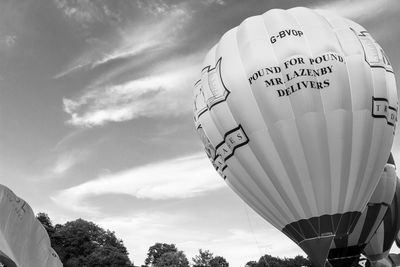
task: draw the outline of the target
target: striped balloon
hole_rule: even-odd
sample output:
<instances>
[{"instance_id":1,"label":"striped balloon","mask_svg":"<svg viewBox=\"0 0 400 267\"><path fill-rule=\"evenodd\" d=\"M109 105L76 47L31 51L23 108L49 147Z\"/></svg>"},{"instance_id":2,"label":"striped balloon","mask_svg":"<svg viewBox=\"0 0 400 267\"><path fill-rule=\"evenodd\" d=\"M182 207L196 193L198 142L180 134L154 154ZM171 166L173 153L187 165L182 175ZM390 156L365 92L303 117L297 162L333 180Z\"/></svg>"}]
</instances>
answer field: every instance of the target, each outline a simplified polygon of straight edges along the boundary
<instances>
[{"instance_id":1,"label":"striped balloon","mask_svg":"<svg viewBox=\"0 0 400 267\"><path fill-rule=\"evenodd\" d=\"M365 266L368 267L396 267L396 266L392 261L390 257L385 257L381 259L380 260L371 262L367 262Z\"/></svg>"},{"instance_id":2,"label":"striped balloon","mask_svg":"<svg viewBox=\"0 0 400 267\"><path fill-rule=\"evenodd\" d=\"M400 182L397 178L396 190L395 194L390 206L387 211L384 217L382 222L370 241L363 250L363 254L372 262L378 261L388 256L390 250L395 240L400 229Z\"/></svg>"},{"instance_id":3,"label":"striped balloon","mask_svg":"<svg viewBox=\"0 0 400 267\"><path fill-rule=\"evenodd\" d=\"M377 185L391 149L398 108L396 85L392 68L382 49L363 27L347 19L304 8L294 8L289 10L271 10L262 15L248 18L237 27L227 32L205 57L200 80L195 86L194 99L194 113L195 125L213 165L228 184L243 200L264 218L298 244L309 256L316 266L324 266L333 238L348 235L354 222L358 219Z\"/></svg>"},{"instance_id":4,"label":"striped balloon","mask_svg":"<svg viewBox=\"0 0 400 267\"><path fill-rule=\"evenodd\" d=\"M395 192L397 177L393 157L390 155L379 182L372 196L357 222L349 235L344 236L340 238L335 238L328 257L329 262L336 266L351 266L353 262L359 259L361 253L364 248L371 239L373 235L376 231L385 215L393 199Z\"/></svg>"}]
</instances>

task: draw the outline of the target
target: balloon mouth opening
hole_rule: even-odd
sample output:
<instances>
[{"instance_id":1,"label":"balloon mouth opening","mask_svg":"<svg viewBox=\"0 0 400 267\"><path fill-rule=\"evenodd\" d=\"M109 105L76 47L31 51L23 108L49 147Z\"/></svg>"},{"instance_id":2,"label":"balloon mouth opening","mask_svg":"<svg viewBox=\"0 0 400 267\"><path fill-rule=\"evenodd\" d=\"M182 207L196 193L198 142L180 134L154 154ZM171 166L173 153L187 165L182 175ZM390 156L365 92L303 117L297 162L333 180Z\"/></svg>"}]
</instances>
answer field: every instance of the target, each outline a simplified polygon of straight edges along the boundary
<instances>
[{"instance_id":1,"label":"balloon mouth opening","mask_svg":"<svg viewBox=\"0 0 400 267\"><path fill-rule=\"evenodd\" d=\"M343 236L347 236L352 231L355 226L355 223L361 215L361 211L353 211L351 212L341 213L330 215L326 214L326 215L311 217L313 218L303 219L299 220L286 225L282 230L283 234L284 233L295 242L299 244L307 240L329 237L333 236L337 239Z\"/></svg>"},{"instance_id":2,"label":"balloon mouth opening","mask_svg":"<svg viewBox=\"0 0 400 267\"><path fill-rule=\"evenodd\" d=\"M354 255L358 257L362 250L356 249L349 254L342 254L340 250L331 249L334 243L338 247L344 247L338 243L346 242L348 234L352 231L355 226L355 224L362 212L356 211L339 214L318 216L293 222L285 226L282 231L300 246L303 250L310 258L314 265L320 267L329 266L328 260L332 258L340 258L345 256ZM333 267L346 266L351 266L349 265L344 265L339 261L335 261L330 263ZM349 259L345 261L347 263L356 259L356 258ZM336 252L338 256L336 257Z\"/></svg>"},{"instance_id":3,"label":"balloon mouth opening","mask_svg":"<svg viewBox=\"0 0 400 267\"><path fill-rule=\"evenodd\" d=\"M351 266L354 262L359 260L360 257L362 252L366 245L366 242L365 244L359 245L351 246L340 248L336 248L332 249L329 251L328 260L330 264L334 267Z\"/></svg>"}]
</instances>

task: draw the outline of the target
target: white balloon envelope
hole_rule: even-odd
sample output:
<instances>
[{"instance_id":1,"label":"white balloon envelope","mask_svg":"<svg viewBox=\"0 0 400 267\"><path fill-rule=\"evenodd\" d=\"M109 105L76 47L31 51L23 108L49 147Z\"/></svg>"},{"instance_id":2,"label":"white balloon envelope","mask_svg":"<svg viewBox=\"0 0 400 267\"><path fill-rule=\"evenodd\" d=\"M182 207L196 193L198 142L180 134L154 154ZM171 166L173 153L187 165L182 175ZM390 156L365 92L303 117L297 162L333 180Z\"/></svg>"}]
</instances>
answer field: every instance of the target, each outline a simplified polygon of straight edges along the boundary
<instances>
[{"instance_id":1,"label":"white balloon envelope","mask_svg":"<svg viewBox=\"0 0 400 267\"><path fill-rule=\"evenodd\" d=\"M324 266L333 238L348 235L375 188L390 152L396 123L398 106L395 80L392 68L382 49L363 27L349 20L330 14L305 8L295 8L287 10L271 10L261 15L248 18L237 27L229 30L209 52L205 58L200 80L194 85L194 116L195 124L212 164L234 191L251 207L300 246L317 266Z\"/></svg>"},{"instance_id":2,"label":"white balloon envelope","mask_svg":"<svg viewBox=\"0 0 400 267\"><path fill-rule=\"evenodd\" d=\"M35 266L52 267L56 267L63 266L56 252L51 247L49 236L43 226L36 218L30 206L25 201L14 194L10 189L5 186L0 184L0 260L8 266L29 267Z\"/></svg>"}]
</instances>

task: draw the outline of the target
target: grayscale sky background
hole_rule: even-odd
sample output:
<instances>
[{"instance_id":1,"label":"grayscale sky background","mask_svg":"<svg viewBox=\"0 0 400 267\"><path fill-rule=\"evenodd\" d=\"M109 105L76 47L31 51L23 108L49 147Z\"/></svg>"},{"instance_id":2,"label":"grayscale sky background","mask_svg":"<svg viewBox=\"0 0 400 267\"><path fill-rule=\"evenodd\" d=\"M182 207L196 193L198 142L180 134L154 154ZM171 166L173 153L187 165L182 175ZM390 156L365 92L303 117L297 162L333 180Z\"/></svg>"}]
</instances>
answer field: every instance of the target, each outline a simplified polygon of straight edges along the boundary
<instances>
[{"instance_id":1,"label":"grayscale sky background","mask_svg":"<svg viewBox=\"0 0 400 267\"><path fill-rule=\"evenodd\" d=\"M47 212L55 224L81 217L116 232L116 236L123 239L135 264L142 265L148 248L156 242L174 243L191 259L201 247L226 258L232 267L243 267L247 261L256 260L265 253L283 257L294 256L302 252L286 237L256 215L228 188L209 163L194 129L192 118L192 86L199 76L204 55L225 31L236 26L248 16L261 14L272 8L286 8L302 6L332 10L365 26L385 50L396 72L400 71L400 0L348 0L326 1L286 0L27 0L0 0L0 182L30 203L35 212ZM400 161L399 137L395 137L394 157Z\"/></svg>"}]
</instances>

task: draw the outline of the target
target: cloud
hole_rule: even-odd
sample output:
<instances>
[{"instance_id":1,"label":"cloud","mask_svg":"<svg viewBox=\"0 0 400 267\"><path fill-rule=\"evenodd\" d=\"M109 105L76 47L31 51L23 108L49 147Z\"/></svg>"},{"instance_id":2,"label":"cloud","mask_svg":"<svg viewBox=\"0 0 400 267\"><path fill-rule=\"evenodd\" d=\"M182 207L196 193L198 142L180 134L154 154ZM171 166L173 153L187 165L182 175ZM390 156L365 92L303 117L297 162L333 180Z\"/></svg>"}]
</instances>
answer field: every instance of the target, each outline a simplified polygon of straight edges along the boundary
<instances>
[{"instance_id":1,"label":"cloud","mask_svg":"<svg viewBox=\"0 0 400 267\"><path fill-rule=\"evenodd\" d=\"M71 151L60 154L57 159L54 165L51 169L51 172L54 174L60 175L64 174L73 167L83 161L88 156L88 152L86 151L81 150L77 150L75 151Z\"/></svg>"},{"instance_id":2,"label":"cloud","mask_svg":"<svg viewBox=\"0 0 400 267\"><path fill-rule=\"evenodd\" d=\"M94 207L85 204L85 199L95 196L110 194L127 194L142 199L150 199L157 200L190 198L201 195L211 190L215 190L222 187L226 186L215 170L210 166L210 162L203 153L152 164L111 174L106 174L96 179L61 191L51 198L60 205L65 205L65 208L94 215L100 207Z\"/></svg>"},{"instance_id":3,"label":"cloud","mask_svg":"<svg viewBox=\"0 0 400 267\"><path fill-rule=\"evenodd\" d=\"M298 246L280 232L258 216L254 212L250 211L250 216L246 217L244 213L240 217L240 212L234 217L234 221L228 222L216 228L203 222L200 218L189 216L185 213L168 213L159 211L153 212L146 211L131 216L123 217L116 217L97 220L97 222L101 227L115 231L117 236L123 237L124 244L132 254L130 255L136 265L142 264L145 260L148 248L157 242L170 243L176 244L177 248L184 251L189 260L197 254L199 249L208 250L216 256L218 255L226 258L230 265L236 267L243 266L250 260L258 260L262 255L266 254L276 255L282 257L293 257L300 254L305 255ZM217 218L209 218L210 221L223 220L223 214ZM236 201L231 208L242 208ZM199 212L198 217L205 216ZM197 219L202 222L196 222Z\"/></svg>"},{"instance_id":4,"label":"cloud","mask_svg":"<svg viewBox=\"0 0 400 267\"><path fill-rule=\"evenodd\" d=\"M97 68L114 61L121 59L126 59L141 55L149 55L151 49L161 50L179 46L180 42L178 36L190 19L192 13L185 3L177 4L172 7L163 3L165 1L147 1L140 5L150 6L149 9L153 9L152 6L156 6L154 12L162 13L162 16L155 21L144 17L142 21L131 20L127 25L120 23L117 27L112 29L112 34L103 36L102 39L94 38L88 38L86 42L90 43L90 48L80 55L64 70L53 77L54 79L60 78L75 72L81 69L88 70Z\"/></svg>"},{"instance_id":5,"label":"cloud","mask_svg":"<svg viewBox=\"0 0 400 267\"><path fill-rule=\"evenodd\" d=\"M188 6L193 6L193 4L198 4L198 3L202 4L206 6L215 5L224 5L226 4L224 0L182 0L180 2L170 3L172 1L160 0L137 0L136 2L138 7L153 15L157 16L164 15L169 15L170 13L182 8L183 6L192 9Z\"/></svg>"},{"instance_id":6,"label":"cloud","mask_svg":"<svg viewBox=\"0 0 400 267\"><path fill-rule=\"evenodd\" d=\"M207 5L214 5L212 4L221 5L226 5L226 2L223 0L203 0L203 2Z\"/></svg>"},{"instance_id":7,"label":"cloud","mask_svg":"<svg viewBox=\"0 0 400 267\"><path fill-rule=\"evenodd\" d=\"M8 47L12 47L16 42L16 36L14 35L7 35L6 37L5 35L4 42Z\"/></svg>"},{"instance_id":8,"label":"cloud","mask_svg":"<svg viewBox=\"0 0 400 267\"><path fill-rule=\"evenodd\" d=\"M365 20L372 17L377 17L385 11L391 10L394 6L398 4L393 0L383 0L379 1L373 0L365 0L361 1L355 0L337 0L339 1L329 2L325 4L318 4L312 7L314 8L321 9L333 11L338 14L345 17L352 19Z\"/></svg>"},{"instance_id":9,"label":"cloud","mask_svg":"<svg viewBox=\"0 0 400 267\"><path fill-rule=\"evenodd\" d=\"M118 122L135 119L139 117L170 116L178 115L189 110L191 103L190 98L191 94L185 93L193 80L196 72L196 66L188 66L188 67L152 76L145 77L118 85L104 86L90 90L81 96L75 99L63 98L64 111L69 114L72 118L67 122L73 125L86 127L102 125L108 122Z\"/></svg>"},{"instance_id":10,"label":"cloud","mask_svg":"<svg viewBox=\"0 0 400 267\"><path fill-rule=\"evenodd\" d=\"M79 23L85 27L87 23L91 23L98 22L104 20L105 14L109 14L110 16L114 16L114 14L108 7L104 5L100 5L95 3L90 0L71 1L69 0L54 0L56 7L61 10L64 16L75 21Z\"/></svg>"},{"instance_id":11,"label":"cloud","mask_svg":"<svg viewBox=\"0 0 400 267\"><path fill-rule=\"evenodd\" d=\"M154 15L165 14L169 12L174 6L175 5L169 5L163 0L139 0L135 2L137 3L137 4L140 9L143 9L150 13Z\"/></svg>"}]
</instances>

